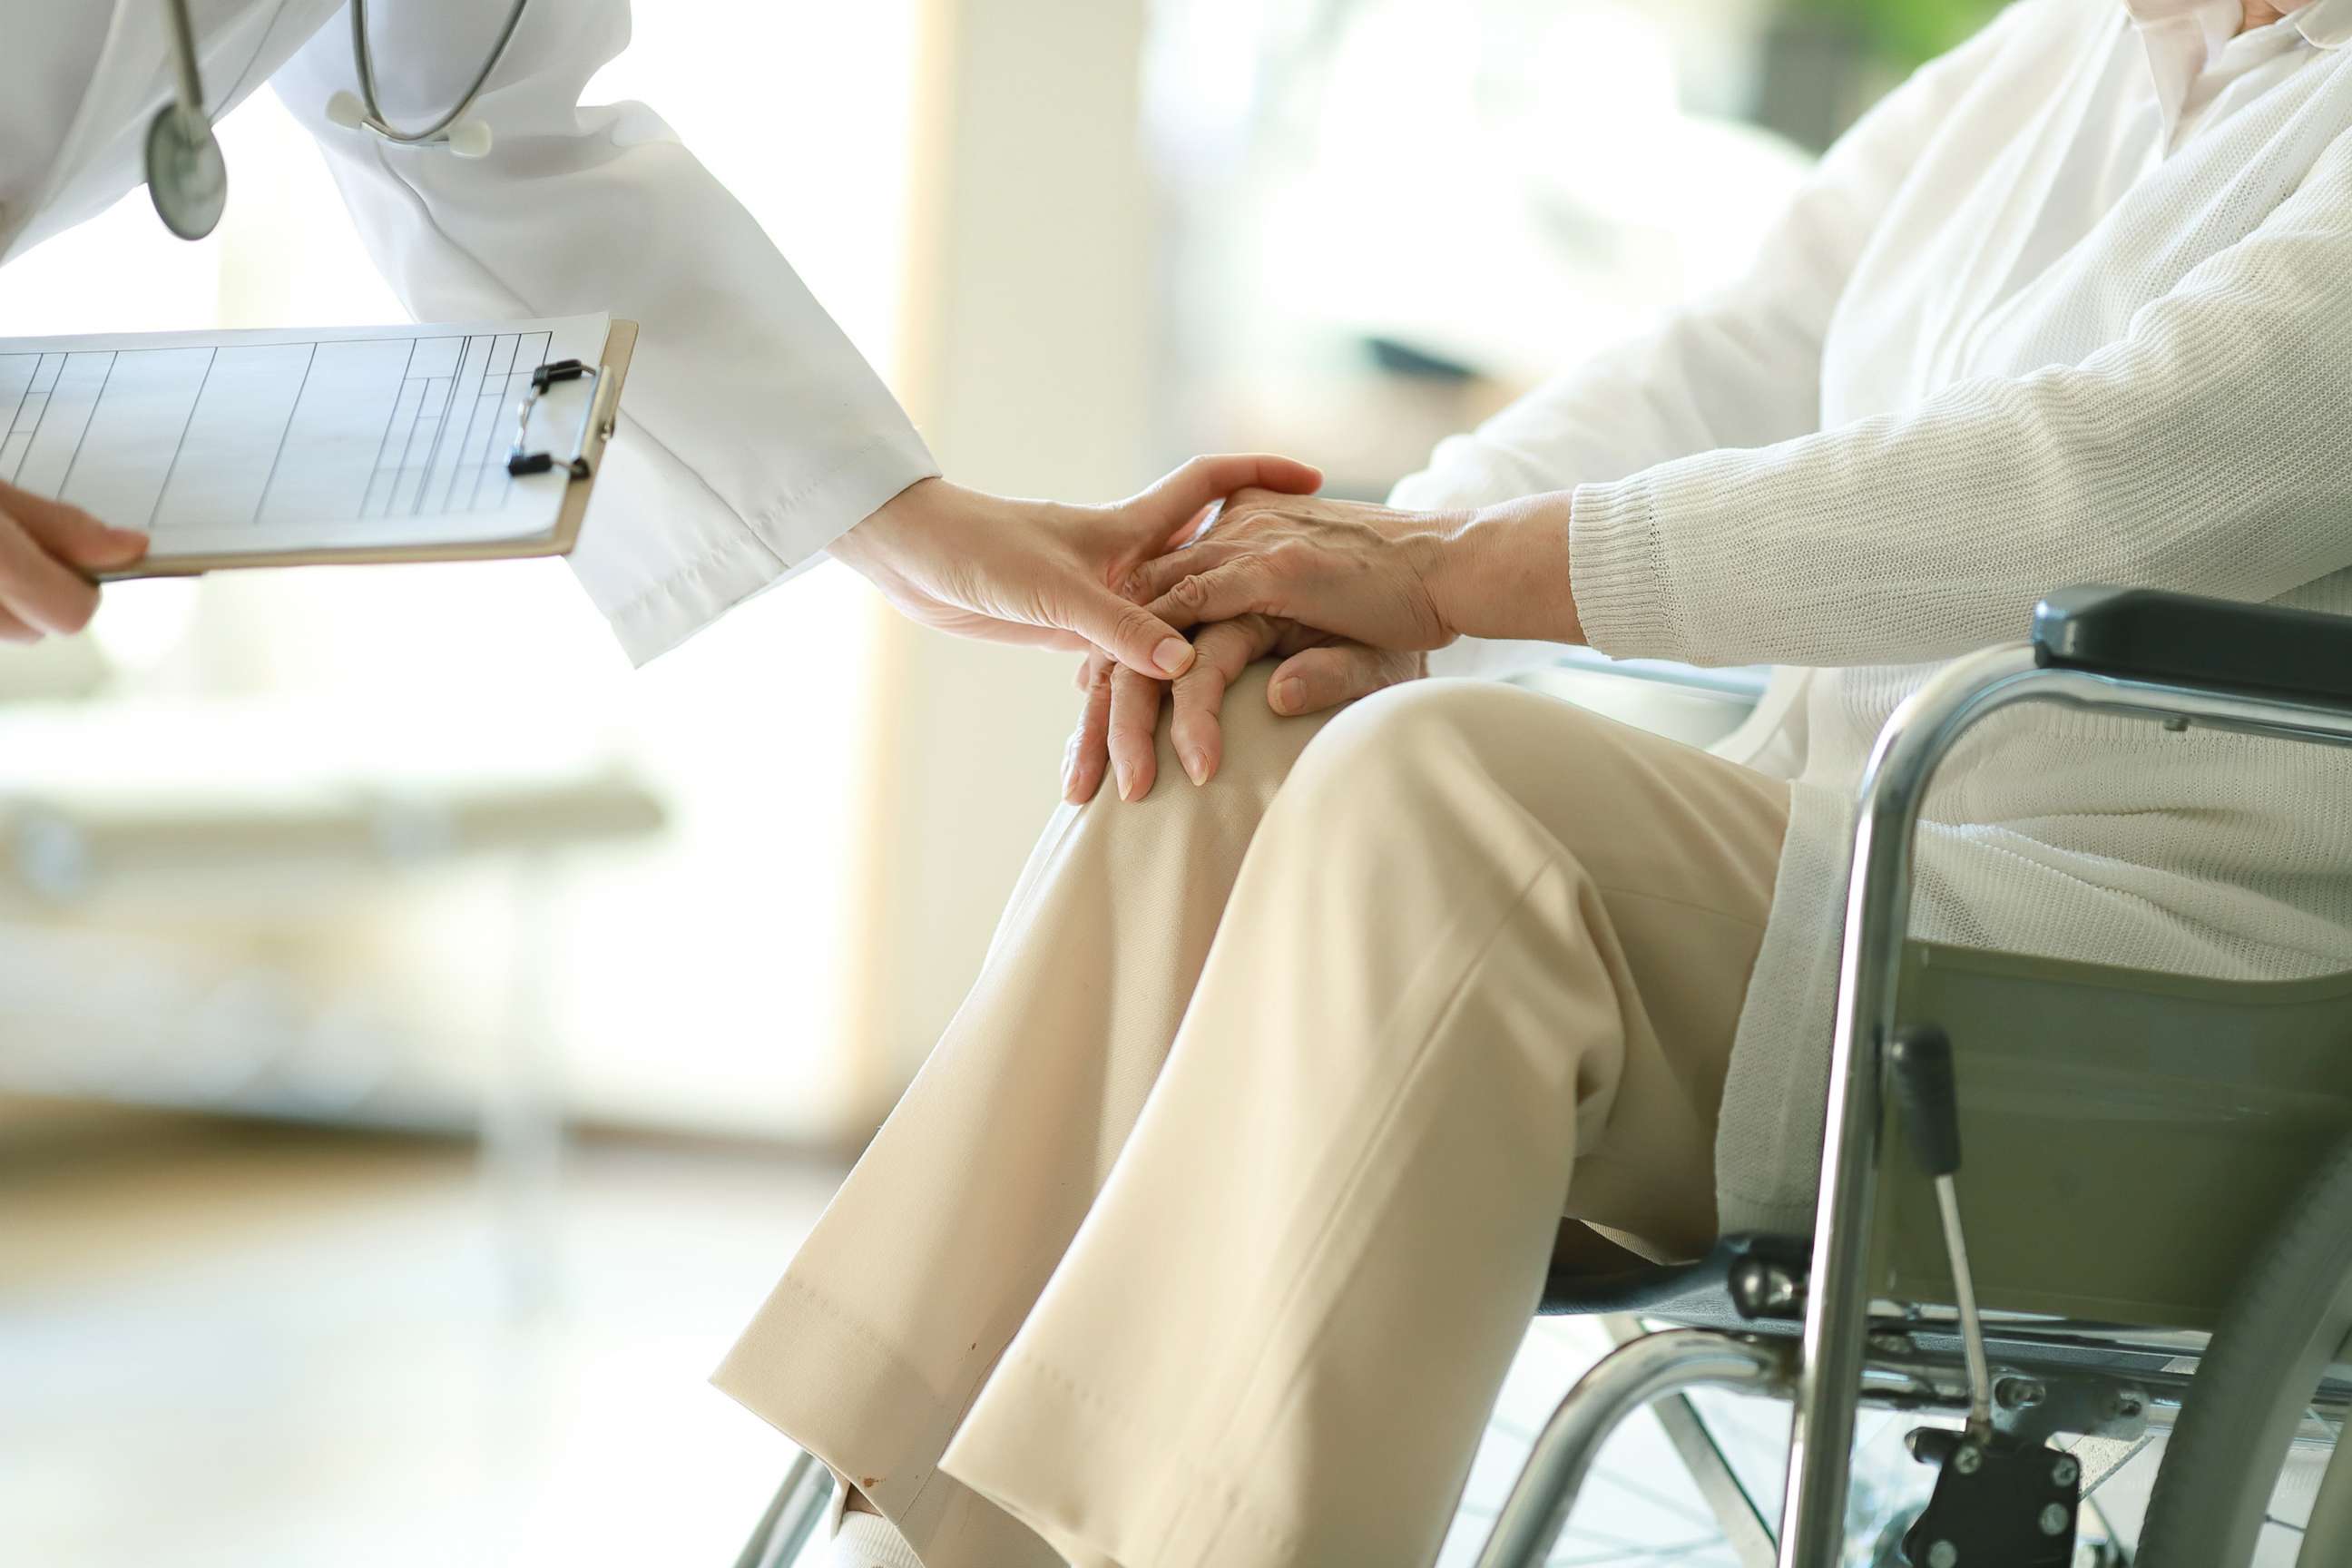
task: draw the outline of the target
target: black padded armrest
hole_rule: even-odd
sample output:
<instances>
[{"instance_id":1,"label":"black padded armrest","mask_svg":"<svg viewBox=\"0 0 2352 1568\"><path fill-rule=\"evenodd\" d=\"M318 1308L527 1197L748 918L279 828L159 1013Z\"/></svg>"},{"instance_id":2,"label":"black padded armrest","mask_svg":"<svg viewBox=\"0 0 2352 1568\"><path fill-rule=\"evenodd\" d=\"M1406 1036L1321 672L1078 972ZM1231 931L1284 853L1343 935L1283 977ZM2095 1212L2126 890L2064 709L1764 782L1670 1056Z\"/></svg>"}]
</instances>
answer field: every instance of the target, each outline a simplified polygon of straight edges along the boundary
<instances>
[{"instance_id":1,"label":"black padded armrest","mask_svg":"<svg viewBox=\"0 0 2352 1568\"><path fill-rule=\"evenodd\" d=\"M2031 637L2038 664L2170 683L2259 692L2352 705L2352 617L2147 589L2083 586L2054 592L2036 605Z\"/></svg>"},{"instance_id":2,"label":"black padded armrest","mask_svg":"<svg viewBox=\"0 0 2352 1568\"><path fill-rule=\"evenodd\" d=\"M1580 1272L1571 1262L1557 1257L1548 1275L1538 1311L1546 1316L1638 1312L1712 1302L1735 1308L1741 1318L1780 1315L1772 1302L1742 1300L1742 1295L1756 1289L1747 1278L1748 1264L1768 1264L1793 1286L1806 1279L1811 1253L1810 1239L1758 1233L1737 1233L1720 1237L1707 1255L1686 1263L1638 1266L1596 1273Z\"/></svg>"}]
</instances>

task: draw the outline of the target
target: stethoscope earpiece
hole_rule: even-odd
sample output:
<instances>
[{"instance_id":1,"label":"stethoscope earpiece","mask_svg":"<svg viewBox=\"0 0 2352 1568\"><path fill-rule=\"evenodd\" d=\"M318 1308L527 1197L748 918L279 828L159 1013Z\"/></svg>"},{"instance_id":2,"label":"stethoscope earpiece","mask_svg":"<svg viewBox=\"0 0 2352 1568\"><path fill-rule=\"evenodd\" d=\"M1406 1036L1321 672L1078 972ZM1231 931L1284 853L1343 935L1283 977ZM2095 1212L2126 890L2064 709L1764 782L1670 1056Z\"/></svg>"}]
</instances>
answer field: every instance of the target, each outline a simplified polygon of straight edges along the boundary
<instances>
[{"instance_id":1,"label":"stethoscope earpiece","mask_svg":"<svg viewBox=\"0 0 2352 1568\"><path fill-rule=\"evenodd\" d=\"M145 150L150 196L166 226L183 238L197 239L212 232L225 207L226 186L225 161L205 110L187 0L167 0L178 66L179 89L175 101L163 107L151 124ZM369 132L395 145L446 147L455 156L475 160L489 153L494 139L488 123L469 114L512 39L529 2L515 0L494 47L457 104L422 131L404 131L388 122L379 108L366 18L366 0L349 0L358 92L337 90L324 108L329 121L346 130Z\"/></svg>"},{"instance_id":2,"label":"stethoscope earpiece","mask_svg":"<svg viewBox=\"0 0 2352 1568\"><path fill-rule=\"evenodd\" d=\"M478 118L463 119L448 125L439 137L422 140L397 135L389 125L371 115L360 95L341 89L331 97L324 112L331 122L348 131L370 131L396 142L444 146L457 157L474 159L486 156L493 145L493 134L488 122Z\"/></svg>"},{"instance_id":3,"label":"stethoscope earpiece","mask_svg":"<svg viewBox=\"0 0 2352 1568\"><path fill-rule=\"evenodd\" d=\"M477 159L487 155L492 148L493 139L491 129L488 122L479 119L468 119L452 126L446 134L446 143L450 152L459 158Z\"/></svg>"}]
</instances>

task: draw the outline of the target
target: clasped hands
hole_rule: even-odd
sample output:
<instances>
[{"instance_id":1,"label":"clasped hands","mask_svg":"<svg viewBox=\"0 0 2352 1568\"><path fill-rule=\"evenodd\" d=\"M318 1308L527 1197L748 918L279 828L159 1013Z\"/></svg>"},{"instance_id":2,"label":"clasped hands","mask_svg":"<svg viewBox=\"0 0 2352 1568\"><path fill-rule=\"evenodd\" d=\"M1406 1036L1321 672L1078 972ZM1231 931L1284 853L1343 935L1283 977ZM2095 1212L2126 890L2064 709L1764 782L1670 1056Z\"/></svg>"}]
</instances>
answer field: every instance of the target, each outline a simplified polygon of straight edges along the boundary
<instances>
[{"instance_id":1,"label":"clasped hands","mask_svg":"<svg viewBox=\"0 0 2352 1568\"><path fill-rule=\"evenodd\" d=\"M1206 784L1223 760L1218 714L1227 688L1255 658L1281 656L1266 699L1280 714L1316 713L1423 673L1426 653L1462 636L1577 641L1580 634L1570 593L1566 494L1531 497L1475 510L1419 512L1318 498L1322 475L1310 466L1264 454L1196 458L1127 500L1095 507L1000 498L931 478L910 486L833 543L832 554L868 578L909 618L959 635L1027 646L1086 650L1083 717L1064 759L1065 795L1089 801L1110 773L1127 799L1139 799L1155 782L1153 736L1160 706L1173 691L1172 741L1188 775Z\"/></svg>"},{"instance_id":2,"label":"clasped hands","mask_svg":"<svg viewBox=\"0 0 2352 1568\"><path fill-rule=\"evenodd\" d=\"M1223 761L1219 714L1228 688L1255 659L1278 658L1265 699L1278 715L1319 713L1426 673L1426 655L1463 636L1578 642L1581 637L1570 591L1566 496L1538 496L1476 510L1419 512L1265 488L1248 488L1211 507L1163 552L1136 566L1117 586L1154 621L1190 633L1195 658L1180 675L1158 679L1094 651L1078 670L1084 707L1064 757L1064 795L1075 803L1092 799L1108 772L1122 799L1139 800L1156 782L1155 731L1162 703L1172 700L1171 743L1194 784L1206 784Z\"/></svg>"}]
</instances>

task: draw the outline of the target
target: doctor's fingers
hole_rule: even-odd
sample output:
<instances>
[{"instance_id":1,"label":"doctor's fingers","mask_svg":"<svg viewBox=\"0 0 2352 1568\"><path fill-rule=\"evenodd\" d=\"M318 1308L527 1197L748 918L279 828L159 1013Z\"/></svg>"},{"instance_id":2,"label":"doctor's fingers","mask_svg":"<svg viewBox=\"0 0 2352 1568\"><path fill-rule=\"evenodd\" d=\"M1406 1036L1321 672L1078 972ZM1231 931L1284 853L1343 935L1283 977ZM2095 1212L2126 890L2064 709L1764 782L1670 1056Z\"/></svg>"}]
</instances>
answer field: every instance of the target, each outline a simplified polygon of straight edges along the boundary
<instances>
[{"instance_id":1,"label":"doctor's fingers","mask_svg":"<svg viewBox=\"0 0 2352 1568\"><path fill-rule=\"evenodd\" d=\"M108 526L81 509L0 482L0 514L13 517L52 557L86 571L117 569L132 564L147 552L148 539L143 532Z\"/></svg>"},{"instance_id":2,"label":"doctor's fingers","mask_svg":"<svg viewBox=\"0 0 2352 1568\"><path fill-rule=\"evenodd\" d=\"M1046 623L1076 633L1133 671L1171 676L1186 668L1193 658L1190 642L1163 620L1102 584L1080 581L1072 591L1077 595L1061 613L1047 611Z\"/></svg>"},{"instance_id":3,"label":"doctor's fingers","mask_svg":"<svg viewBox=\"0 0 2352 1568\"><path fill-rule=\"evenodd\" d=\"M1134 517L1139 523L1137 542L1148 549L1159 549L1195 530L1208 509L1219 505L1236 491L1254 489L1291 495L1311 494L1321 485L1322 474L1312 466L1267 453L1194 457L1117 509Z\"/></svg>"},{"instance_id":4,"label":"doctor's fingers","mask_svg":"<svg viewBox=\"0 0 2352 1568\"><path fill-rule=\"evenodd\" d=\"M1208 626L1195 637L1195 665L1172 684L1174 712L1171 721L1171 742L1180 762L1195 784L1204 784L1216 773L1223 761L1223 735L1219 714L1228 688L1252 661L1278 649L1289 639L1282 624L1262 616L1248 616Z\"/></svg>"},{"instance_id":5,"label":"doctor's fingers","mask_svg":"<svg viewBox=\"0 0 2352 1568\"><path fill-rule=\"evenodd\" d=\"M1269 706L1280 715L1294 716L1318 712L1351 702L1391 686L1426 676L1425 654L1385 649L1343 641L1304 649L1286 659L1273 673L1266 690Z\"/></svg>"},{"instance_id":6,"label":"doctor's fingers","mask_svg":"<svg viewBox=\"0 0 2352 1568\"><path fill-rule=\"evenodd\" d=\"M69 634L81 630L96 610L99 590L89 579L54 558L16 516L0 510L0 604L34 635Z\"/></svg>"},{"instance_id":7,"label":"doctor's fingers","mask_svg":"<svg viewBox=\"0 0 2352 1568\"><path fill-rule=\"evenodd\" d=\"M0 623L0 639L29 643L48 633L72 633L86 626L98 603L98 591L83 572L130 565L143 554L148 544L143 533L107 527L81 510L0 483L0 608L7 617Z\"/></svg>"},{"instance_id":8,"label":"doctor's fingers","mask_svg":"<svg viewBox=\"0 0 2352 1568\"><path fill-rule=\"evenodd\" d=\"M1141 677L1173 677L1188 668L1193 656L1189 641L1130 596L1123 596L1107 584L1122 577L1139 556L1162 548L1199 528L1208 510L1236 491L1254 489L1285 494L1310 494L1321 482L1321 473L1311 466L1273 455L1245 454L1192 458L1138 496L1096 512L1122 523L1107 536L1114 546L1108 563L1096 554L1092 565L1109 568L1097 579L1075 585L1075 598L1046 617L1050 623L1078 633Z\"/></svg>"}]
</instances>

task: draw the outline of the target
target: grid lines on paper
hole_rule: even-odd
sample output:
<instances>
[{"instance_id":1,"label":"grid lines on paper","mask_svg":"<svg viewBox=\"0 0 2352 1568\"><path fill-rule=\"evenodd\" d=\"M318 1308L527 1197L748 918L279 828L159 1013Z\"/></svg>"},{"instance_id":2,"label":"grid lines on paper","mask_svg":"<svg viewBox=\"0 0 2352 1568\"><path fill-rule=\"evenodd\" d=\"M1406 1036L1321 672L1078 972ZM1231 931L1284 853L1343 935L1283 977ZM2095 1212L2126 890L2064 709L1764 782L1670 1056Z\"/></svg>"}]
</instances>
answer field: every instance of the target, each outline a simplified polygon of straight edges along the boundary
<instances>
[{"instance_id":1,"label":"grid lines on paper","mask_svg":"<svg viewBox=\"0 0 2352 1568\"><path fill-rule=\"evenodd\" d=\"M551 347L551 334L542 331L182 347L0 353L0 479L79 505L108 520L155 530L439 515L504 509L516 491L506 473L504 440L518 397Z\"/></svg>"}]
</instances>

